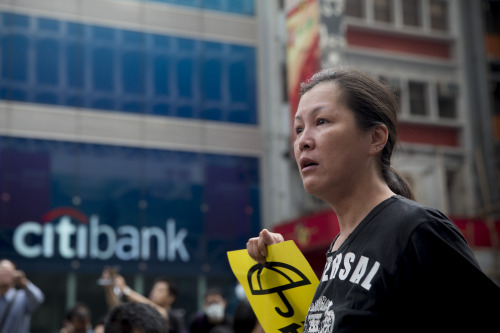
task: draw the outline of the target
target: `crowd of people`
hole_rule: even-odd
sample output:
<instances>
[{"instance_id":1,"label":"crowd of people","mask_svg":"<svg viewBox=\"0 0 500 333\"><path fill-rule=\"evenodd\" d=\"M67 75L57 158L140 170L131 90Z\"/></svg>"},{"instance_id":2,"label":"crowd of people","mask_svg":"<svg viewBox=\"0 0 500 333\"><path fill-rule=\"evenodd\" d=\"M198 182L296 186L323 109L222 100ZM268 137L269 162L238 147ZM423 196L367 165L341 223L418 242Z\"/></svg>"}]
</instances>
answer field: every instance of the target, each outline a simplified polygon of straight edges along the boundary
<instances>
[{"instance_id":1,"label":"crowd of people","mask_svg":"<svg viewBox=\"0 0 500 333\"><path fill-rule=\"evenodd\" d=\"M91 310L84 303L77 303L66 312L60 329L56 333L234 333L238 332L261 333L260 325L248 302L243 298L234 313L234 318L227 313L227 301L222 290L218 288L209 288L205 294L203 308L186 319L181 311L177 310L172 307L178 296L178 289L174 280L162 277L156 279L148 296L142 295L128 286L124 278L114 270L106 267L103 271L99 281L103 288L108 309L106 316L101 318L93 326ZM13 262L4 258L0 262L0 333L30 333L30 320L33 313L43 304L45 297L43 292L27 278L24 272L17 269ZM252 328L247 330L242 327Z\"/></svg>"}]
</instances>

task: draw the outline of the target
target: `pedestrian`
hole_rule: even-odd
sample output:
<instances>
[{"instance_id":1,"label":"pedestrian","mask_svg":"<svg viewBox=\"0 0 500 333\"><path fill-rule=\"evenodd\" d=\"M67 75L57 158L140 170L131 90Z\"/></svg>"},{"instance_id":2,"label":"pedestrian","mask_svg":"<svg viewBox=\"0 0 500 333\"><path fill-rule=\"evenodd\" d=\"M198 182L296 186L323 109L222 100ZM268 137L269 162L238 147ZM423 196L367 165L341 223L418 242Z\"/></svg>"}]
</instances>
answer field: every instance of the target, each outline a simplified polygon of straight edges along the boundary
<instances>
[{"instance_id":1,"label":"pedestrian","mask_svg":"<svg viewBox=\"0 0 500 333\"><path fill-rule=\"evenodd\" d=\"M169 326L169 333L182 333L184 330L184 318L180 313L172 308L173 303L176 301L178 293L177 284L171 279L164 277L158 277L155 281L148 297L144 296L130 288L123 277L109 268L105 268L101 277L102 281L111 280L111 284L104 285L107 301L110 308L120 304L120 300L114 290L116 288L125 296L128 301L148 304L152 306L164 317L168 320Z\"/></svg>"},{"instance_id":2,"label":"pedestrian","mask_svg":"<svg viewBox=\"0 0 500 333\"><path fill-rule=\"evenodd\" d=\"M397 140L397 124L398 104L391 90L376 79L356 69L339 67L323 70L301 85L300 98L294 122L294 155L306 191L325 201L337 215L340 231L326 254L326 264L304 323L303 332L500 332L500 288L481 269L465 239L456 226L440 211L422 205L414 201L412 190L402 176L391 167L391 159ZM264 264L267 251L266 246L284 241L282 235L263 230L258 237L252 238L247 243L248 254L259 262Z\"/></svg>"},{"instance_id":3,"label":"pedestrian","mask_svg":"<svg viewBox=\"0 0 500 333\"><path fill-rule=\"evenodd\" d=\"M224 329L231 327L232 321L228 314L226 312L227 302L221 289L213 287L207 290L205 294L203 307L203 311L196 313L190 324L189 333L208 333L217 326L224 326Z\"/></svg>"},{"instance_id":4,"label":"pedestrian","mask_svg":"<svg viewBox=\"0 0 500 333\"><path fill-rule=\"evenodd\" d=\"M28 333L30 328L30 320L32 315L35 311L44 301L44 293L28 279L22 270L18 270L13 262L7 259L2 259L0 262L0 333Z\"/></svg>"},{"instance_id":5,"label":"pedestrian","mask_svg":"<svg viewBox=\"0 0 500 333\"><path fill-rule=\"evenodd\" d=\"M101 317L97 322L95 326L94 325L93 333L104 333L105 325L105 318L107 317Z\"/></svg>"},{"instance_id":6,"label":"pedestrian","mask_svg":"<svg viewBox=\"0 0 500 333\"><path fill-rule=\"evenodd\" d=\"M168 333L168 324L166 318L159 313L154 307L148 304L137 302L130 302L120 304L112 309L110 311L106 319L104 333Z\"/></svg>"},{"instance_id":7,"label":"pedestrian","mask_svg":"<svg viewBox=\"0 0 500 333\"><path fill-rule=\"evenodd\" d=\"M70 309L67 313L63 321L63 327L57 332L62 333L93 333L92 325L91 320L91 314L89 309L84 303L78 303Z\"/></svg>"}]
</instances>

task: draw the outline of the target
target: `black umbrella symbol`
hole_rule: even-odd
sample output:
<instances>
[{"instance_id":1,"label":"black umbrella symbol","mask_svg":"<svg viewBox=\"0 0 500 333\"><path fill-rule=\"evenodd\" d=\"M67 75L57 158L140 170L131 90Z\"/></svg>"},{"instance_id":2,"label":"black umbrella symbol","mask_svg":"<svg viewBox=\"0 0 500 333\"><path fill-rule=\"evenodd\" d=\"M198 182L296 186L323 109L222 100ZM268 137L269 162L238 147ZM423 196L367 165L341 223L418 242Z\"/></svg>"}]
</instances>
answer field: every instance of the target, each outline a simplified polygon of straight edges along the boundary
<instances>
[{"instance_id":1,"label":"black umbrella symbol","mask_svg":"<svg viewBox=\"0 0 500 333\"><path fill-rule=\"evenodd\" d=\"M294 310L282 291L306 285L311 284L309 280L303 273L293 266L279 262L268 262L264 265L260 264L253 265L248 272L247 276L250 290L253 295L262 295L276 293L280 296L286 307L286 311L284 312L276 306L275 309L282 317L292 317L294 313ZM277 274L283 278L270 279L268 274ZM263 274L267 276L263 280ZM286 280L284 284L280 282ZM277 285L273 285L274 282Z\"/></svg>"}]
</instances>

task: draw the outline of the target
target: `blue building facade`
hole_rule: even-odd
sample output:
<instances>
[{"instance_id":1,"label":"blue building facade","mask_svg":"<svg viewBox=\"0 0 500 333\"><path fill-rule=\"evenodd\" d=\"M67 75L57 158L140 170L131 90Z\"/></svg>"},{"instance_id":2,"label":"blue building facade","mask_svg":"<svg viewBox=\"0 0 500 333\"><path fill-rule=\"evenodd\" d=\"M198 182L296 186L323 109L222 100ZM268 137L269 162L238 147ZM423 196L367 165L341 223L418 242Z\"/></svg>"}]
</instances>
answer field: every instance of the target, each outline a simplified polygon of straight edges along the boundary
<instances>
[{"instance_id":1,"label":"blue building facade","mask_svg":"<svg viewBox=\"0 0 500 333\"><path fill-rule=\"evenodd\" d=\"M202 292L207 286L218 285L226 288L229 297L235 282L227 262L226 251L245 248L246 240L260 230L260 156L258 143L238 142L236 132L246 131L251 134L259 129L257 85L257 43L216 35L206 38L201 30L194 33L177 32L171 27L154 29L154 23L142 22L108 21L88 13L84 9L49 12L50 2L37 1L35 8L14 3L0 7L0 257L10 258L45 292L47 301L33 318L33 332L48 332L58 328L64 311L75 302L84 302L93 309L94 320L105 313L104 294L96 282L104 266L116 266L131 285L146 295L155 277L165 274L177 280L181 289L177 305L188 313L196 310ZM243 1L127 1L111 3L118 14L135 9L144 13L173 12L216 23L219 18L237 26L235 17L253 25L255 10L253 0ZM214 143L209 139L221 131L228 134L224 143ZM94 7L106 6L105 2L93 1ZM168 136L172 128L180 132Z\"/></svg>"}]
</instances>

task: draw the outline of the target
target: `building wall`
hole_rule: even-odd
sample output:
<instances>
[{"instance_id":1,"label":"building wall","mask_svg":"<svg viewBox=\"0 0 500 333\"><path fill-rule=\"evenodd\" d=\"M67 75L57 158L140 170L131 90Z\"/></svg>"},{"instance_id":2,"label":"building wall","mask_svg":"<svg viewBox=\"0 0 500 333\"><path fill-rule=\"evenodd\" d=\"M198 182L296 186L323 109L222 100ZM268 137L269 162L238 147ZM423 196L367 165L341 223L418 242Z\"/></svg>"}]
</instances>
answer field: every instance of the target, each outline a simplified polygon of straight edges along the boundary
<instances>
[{"instance_id":1,"label":"building wall","mask_svg":"<svg viewBox=\"0 0 500 333\"><path fill-rule=\"evenodd\" d=\"M216 1L112 1L108 0L40 1L0 1L0 236L2 240L0 256L12 259L46 293L46 301L32 320L32 332L55 331L61 324L64 311L76 302L85 302L91 307L95 321L105 313L104 293L96 283L104 266L116 266L136 290L147 294L155 277L165 274L178 280L181 295L176 305L189 313L196 310L207 286L220 285L231 298L236 282L227 262L226 251L244 248L247 239L259 232L261 223L262 148L258 89L259 77L258 61L259 47L256 5L253 0L236 2Z\"/></svg>"}]
</instances>

